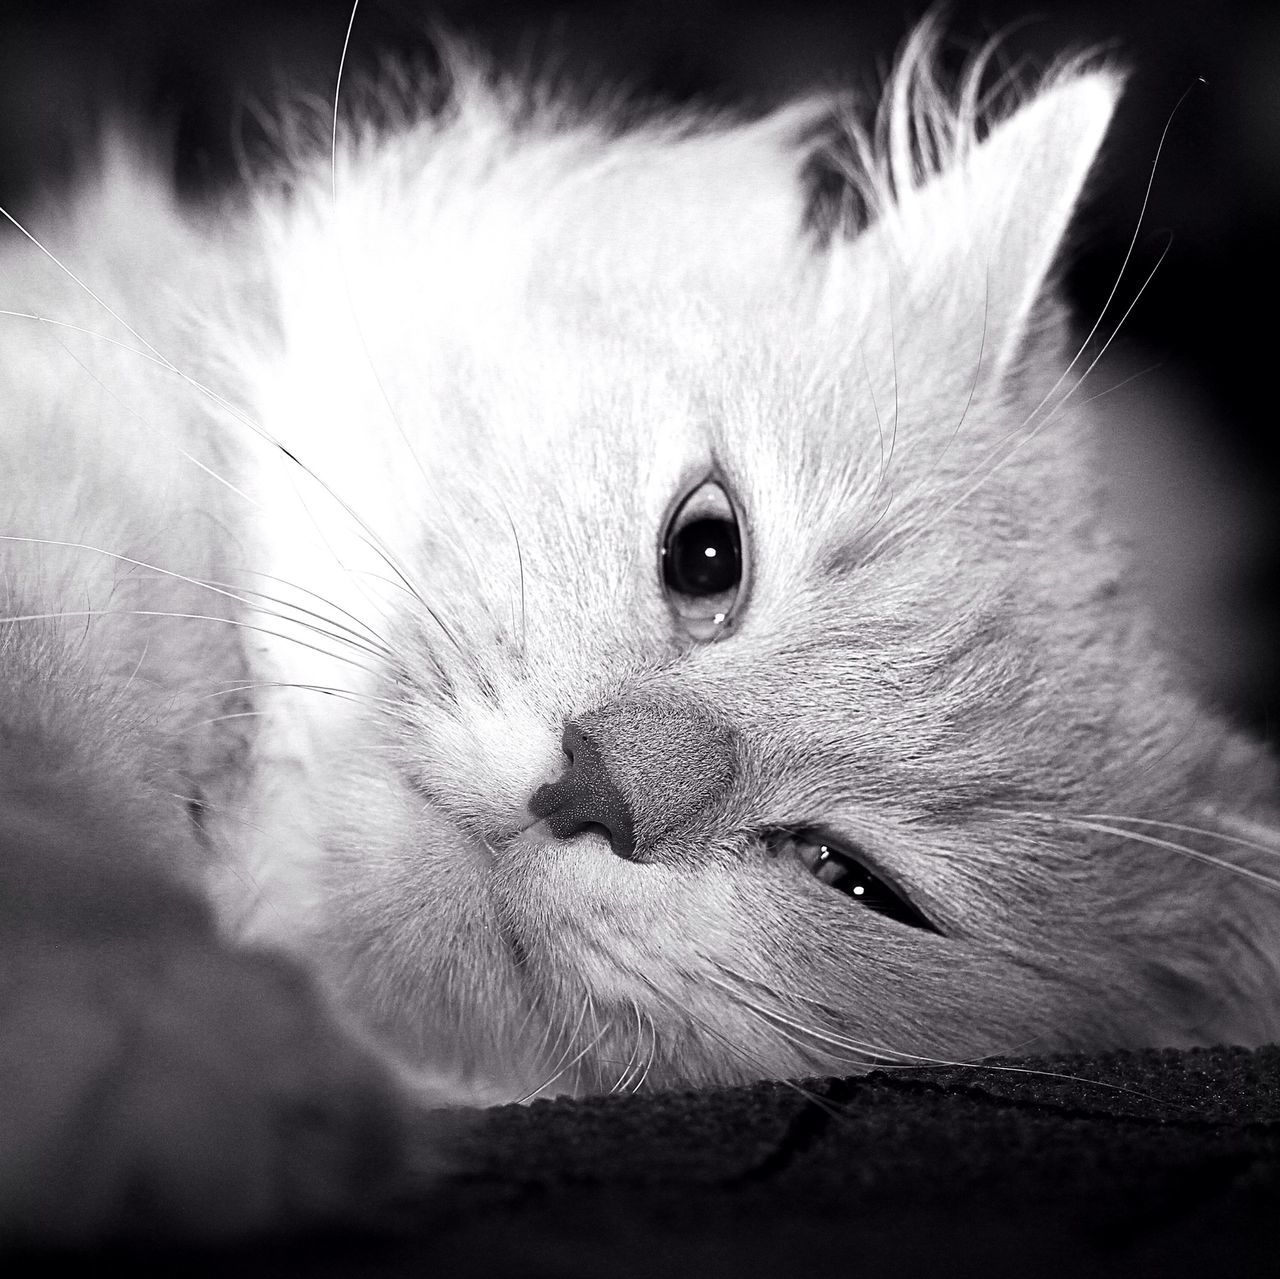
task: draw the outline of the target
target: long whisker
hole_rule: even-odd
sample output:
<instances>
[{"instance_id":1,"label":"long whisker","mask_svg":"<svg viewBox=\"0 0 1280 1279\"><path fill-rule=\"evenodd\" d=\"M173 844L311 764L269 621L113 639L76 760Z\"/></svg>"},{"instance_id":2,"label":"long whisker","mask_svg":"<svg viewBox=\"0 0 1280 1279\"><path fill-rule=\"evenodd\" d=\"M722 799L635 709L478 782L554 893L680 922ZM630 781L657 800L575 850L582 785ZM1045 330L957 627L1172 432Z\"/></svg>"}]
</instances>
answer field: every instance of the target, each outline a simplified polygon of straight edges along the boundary
<instances>
[{"instance_id":1,"label":"long whisker","mask_svg":"<svg viewBox=\"0 0 1280 1279\"><path fill-rule=\"evenodd\" d=\"M883 425L866 361L865 352L860 343L859 348L864 379L876 422L879 447L879 472L876 488L872 496L874 501L885 481L887 473L887 464Z\"/></svg>"},{"instance_id":2,"label":"long whisker","mask_svg":"<svg viewBox=\"0 0 1280 1279\"><path fill-rule=\"evenodd\" d=\"M968 393L961 413L951 433L925 473L902 498L903 504L909 504L938 472L947 453L958 437L972 407L980 377L987 342L990 301L989 297L990 275L989 265L985 277L983 319L978 352ZM894 496L892 492L875 518L862 535L865 540L889 513L894 504Z\"/></svg>"},{"instance_id":3,"label":"long whisker","mask_svg":"<svg viewBox=\"0 0 1280 1279\"><path fill-rule=\"evenodd\" d=\"M1086 369L1047 415L1002 457L989 465L990 454L974 471L979 478L930 522L898 544L899 551L935 526L953 510L965 502L1019 451L1062 413L1071 397L1084 382L1107 351L1164 260L1172 241L1170 236L1157 260L1106 341ZM1026 428L1055 396L1091 345L1117 295L1134 253L1149 206L1157 170L1173 120L1194 85L1183 92L1165 122L1152 163L1138 216L1121 264L1110 291L1090 329L1070 361L1010 438Z\"/></svg>"},{"instance_id":4,"label":"long whisker","mask_svg":"<svg viewBox=\"0 0 1280 1279\"><path fill-rule=\"evenodd\" d=\"M1070 362L1028 416L1025 425L1051 400L1091 344L1115 298L1134 253L1149 206L1157 171L1172 123L1182 104L1195 86L1192 84L1185 89L1168 116L1157 144L1136 222L1123 259L1110 291L1093 324ZM1121 326L1116 325L1112 337ZM1198 78L1197 83L1203 83L1203 78ZM1125 315L1132 309L1132 302Z\"/></svg>"},{"instance_id":5,"label":"long whisker","mask_svg":"<svg viewBox=\"0 0 1280 1279\"><path fill-rule=\"evenodd\" d=\"M1280 879L1228 861L1183 844L1105 822L1092 821L1078 817L1028 811L997 809L1007 815L1040 822L1063 825L1076 829L1109 835L1171 851L1265 885L1269 888L1280 889Z\"/></svg>"},{"instance_id":6,"label":"long whisker","mask_svg":"<svg viewBox=\"0 0 1280 1279\"><path fill-rule=\"evenodd\" d=\"M1152 826L1219 840L1225 843L1254 850L1273 857L1280 857L1280 834L1275 844L1268 844L1208 828L1186 824L1125 815L1098 813L1086 813L1073 815L1088 820L1106 822L1127 822L1148 826Z\"/></svg>"},{"instance_id":7,"label":"long whisker","mask_svg":"<svg viewBox=\"0 0 1280 1279\"><path fill-rule=\"evenodd\" d=\"M852 1048L853 1056L842 1051L843 1046L839 1041L784 1018L774 1010L763 1007L743 994L722 985L733 997L736 1005L756 1018L827 1073L834 1064L866 1068L882 1064L881 1059L858 1048Z\"/></svg>"},{"instance_id":8,"label":"long whisker","mask_svg":"<svg viewBox=\"0 0 1280 1279\"><path fill-rule=\"evenodd\" d=\"M167 368L168 366L143 351L93 330L29 313L12 311L0 311L0 315L5 315L36 320L44 324L69 329L110 343L140 357ZM175 443L168 441L183 458L252 507L262 510L262 504L226 477L222 475L185 449ZM59 339L59 344L67 354L101 389L104 393L121 406L124 411L141 422L139 415L108 386L97 375L67 344ZM377 634L368 624L347 609L338 609L345 614L376 638ZM340 562L322 533L318 524L312 516L313 524L326 552L330 554L336 562ZM386 554L367 536L365 542L375 549L386 562L390 563ZM290 583L291 589L300 590L318 599L324 599L314 592ZM422 603L421 599L402 574L401 583ZM297 465L302 465L287 450L283 450ZM448 633L439 619L435 618L438 625ZM330 601L324 600L329 607L338 607ZM269 573L260 575L270 578Z\"/></svg>"},{"instance_id":9,"label":"long whisker","mask_svg":"<svg viewBox=\"0 0 1280 1279\"><path fill-rule=\"evenodd\" d=\"M566 1061L565 1058L571 1051L590 1009L591 999L589 993L585 996L579 1019L569 1041L569 1047L555 1065L553 1072L538 1085L515 1100L515 1104L523 1104L537 1096L558 1079L569 1071L593 1049L606 1032L607 1028L600 1029L594 1038L574 1056Z\"/></svg>"},{"instance_id":10,"label":"long whisker","mask_svg":"<svg viewBox=\"0 0 1280 1279\"><path fill-rule=\"evenodd\" d=\"M0 213L120 324L146 349L140 350L109 336L84 327L48 318L34 313L4 310L0 314L34 321L79 332L107 342L158 365L203 395L258 437L278 450L322 489L352 521L366 544L391 570L464 656L465 652L450 631L430 608L410 579L375 532L335 490L269 432L229 401L177 366L140 334L6 210L0 205ZM241 491L229 485L235 493Z\"/></svg>"},{"instance_id":11,"label":"long whisker","mask_svg":"<svg viewBox=\"0 0 1280 1279\"><path fill-rule=\"evenodd\" d=\"M643 1070L632 1089L633 1093L639 1093L643 1088L656 1061L658 1049L657 1032L655 1024L652 1017L646 1013L645 1019L649 1032L649 1049Z\"/></svg>"},{"instance_id":12,"label":"long whisker","mask_svg":"<svg viewBox=\"0 0 1280 1279\"><path fill-rule=\"evenodd\" d=\"M936 1059L890 1050L853 1040L845 1036L829 1033L788 1017L776 1008L767 1008L750 999L741 987L706 974L706 980L723 990L743 1006L776 1023L811 1038L821 1044L856 1053L858 1057L850 1060L863 1065L890 1064L906 1060L914 1064L938 1064ZM723 972L729 972L720 965L715 966Z\"/></svg>"},{"instance_id":13,"label":"long whisker","mask_svg":"<svg viewBox=\"0 0 1280 1279\"><path fill-rule=\"evenodd\" d=\"M371 353L354 301L349 276L346 270L338 216L337 158L341 92L355 21L361 0L354 0L345 33L336 77L332 116L330 171L331 185L331 206L336 234L335 249L349 314L362 349L366 364L373 378L388 414L411 458L424 479L430 483L425 469L392 403Z\"/></svg>"},{"instance_id":14,"label":"long whisker","mask_svg":"<svg viewBox=\"0 0 1280 1279\"><path fill-rule=\"evenodd\" d=\"M341 614L363 631L369 638L381 644L386 643L382 635L366 621L358 615L315 591L281 577L258 570L245 569L249 575L286 586L290 590L308 596L336 614ZM259 593L246 586L214 581L213 584L241 591L246 594Z\"/></svg>"},{"instance_id":15,"label":"long whisker","mask_svg":"<svg viewBox=\"0 0 1280 1279\"><path fill-rule=\"evenodd\" d=\"M241 719L264 717L268 712L258 710L233 712L207 718L182 725L181 733L187 733L219 723Z\"/></svg>"},{"instance_id":16,"label":"long whisker","mask_svg":"<svg viewBox=\"0 0 1280 1279\"><path fill-rule=\"evenodd\" d=\"M552 1073L539 1084L516 1100L516 1104L522 1104L540 1093L560 1076L566 1068L565 1063L572 1052L588 1013L588 1001L584 995L576 1024L568 1036L568 1046L560 1050L560 1055L553 1064ZM565 1024L563 1018L556 1039L557 1045L565 1038Z\"/></svg>"},{"instance_id":17,"label":"long whisker","mask_svg":"<svg viewBox=\"0 0 1280 1279\"><path fill-rule=\"evenodd\" d=\"M415 467L430 491L436 496L438 509L445 513L457 535L457 541L468 561L477 580L481 578L479 568L470 552L467 539L461 535L452 507L439 499L438 492L392 401L373 356L355 301L345 259L338 212L337 160L341 94L355 21L361 0L353 0L342 48L335 83L331 127L330 192L335 234L335 255L344 291L348 314L356 333L366 365L373 379L389 418Z\"/></svg>"},{"instance_id":18,"label":"long whisker","mask_svg":"<svg viewBox=\"0 0 1280 1279\"><path fill-rule=\"evenodd\" d=\"M1165 259L1172 243L1171 239L1166 242L1159 256L1115 328L1082 376L1045 417L1004 453L988 465L995 449L969 474L976 477L972 483L923 525L918 525L895 543L895 549L900 553L940 524L950 514L966 502L992 479L1015 455L1032 442L1064 411L1072 393L1094 369L1119 333L1121 327L1145 292ZM1031 419L1030 414L1018 431L1024 430ZM1013 432L996 449L1000 448L1018 432Z\"/></svg>"},{"instance_id":19,"label":"long whisker","mask_svg":"<svg viewBox=\"0 0 1280 1279\"><path fill-rule=\"evenodd\" d=\"M354 690L312 683L288 681L253 681L240 683L233 683L226 687L196 697L193 702L197 702L263 689L293 689L337 697L357 703L382 704L398 709L402 704L394 698L379 697Z\"/></svg>"},{"instance_id":20,"label":"long whisker","mask_svg":"<svg viewBox=\"0 0 1280 1279\"><path fill-rule=\"evenodd\" d=\"M630 1056L622 1073L612 1086L609 1092L619 1092L624 1088L637 1070L641 1045L642 1019L639 1004L633 999L629 999L635 1017L636 1031Z\"/></svg>"},{"instance_id":21,"label":"long whisker","mask_svg":"<svg viewBox=\"0 0 1280 1279\"><path fill-rule=\"evenodd\" d=\"M1045 417L1024 440L1019 441L1010 452L1015 452L1061 415L1081 386L1085 385L1089 377L1110 348L1162 265L1173 243L1173 239L1170 233L1156 260L1110 334L1080 376L1059 400Z\"/></svg>"},{"instance_id":22,"label":"long whisker","mask_svg":"<svg viewBox=\"0 0 1280 1279\"><path fill-rule=\"evenodd\" d=\"M226 488L249 505L260 510L263 509L262 504L239 487L189 452L176 444L172 445L182 457L212 479ZM130 353L158 362L144 352L112 339L107 336L79 326L65 324L59 321L53 321L46 318L26 313L10 312L0 312L4 314L39 320L44 323L67 328L114 343ZM59 339L59 343L63 349L102 390L107 395L117 403L131 416L140 421L139 415L94 373L67 344ZM370 533L362 539L380 555L383 560L400 575L400 583L425 608L425 602L407 579L391 562L384 551ZM304 507L311 519L317 535L326 552L334 559L335 563L341 563L322 531L319 524L304 503ZM368 623L359 618L348 610L339 608L345 614L376 638L377 634ZM449 635L448 629L429 607L427 612L445 634ZM291 583L286 583L293 589L302 591L318 599L324 599L315 592L310 591ZM298 465L303 465L289 451L281 449ZM323 600L330 607L337 607L331 601ZM309 469L304 467L318 482L318 478ZM347 566L343 565L344 571L351 572ZM456 640L452 640L456 646L461 650ZM270 578L269 573L260 575ZM473 571L475 568L474 561L472 561ZM273 580L282 581L282 579L276 578ZM354 517L355 513L349 512Z\"/></svg>"},{"instance_id":23,"label":"long whisker","mask_svg":"<svg viewBox=\"0 0 1280 1279\"><path fill-rule=\"evenodd\" d=\"M0 541L87 551L165 577L199 588L251 608L260 608L227 584L196 578L129 556L86 543L11 535L0 535ZM350 628L313 611L250 589L249 593L325 622L347 633L350 638L328 628L301 621L275 610L260 610L281 620L300 626L374 657L394 658L394 652L379 640L376 645ZM220 619L236 625L235 619Z\"/></svg>"},{"instance_id":24,"label":"long whisker","mask_svg":"<svg viewBox=\"0 0 1280 1279\"><path fill-rule=\"evenodd\" d=\"M646 986L675 1012L677 1016L686 1019L701 1033L718 1044L745 1065L750 1076L754 1078L768 1078L772 1074L757 1057L735 1042L689 1008L681 1006L648 979L642 978ZM846 1118L844 1111L824 1097L794 1080L784 1078L776 1082L836 1119L842 1120Z\"/></svg>"},{"instance_id":25,"label":"long whisker","mask_svg":"<svg viewBox=\"0 0 1280 1279\"><path fill-rule=\"evenodd\" d=\"M520 598L520 645L521 657L525 655L527 647L526 586L523 553L515 522L504 498L502 503L512 535L517 557Z\"/></svg>"},{"instance_id":26,"label":"long whisker","mask_svg":"<svg viewBox=\"0 0 1280 1279\"><path fill-rule=\"evenodd\" d=\"M946 1068L989 1071L1063 1080L1127 1094L1146 1100L1163 1100L1143 1091L1131 1087L1062 1072L998 1063L983 1059L957 1060L913 1054L871 1046L864 1046L837 1036L826 1036L812 1028L783 1017L780 1013L746 1000L741 991L721 984L723 988L747 1010L767 1019L775 1017L784 1024L777 1027L780 1034L802 1051L811 1052L810 1048L787 1033L784 1027L793 1027L803 1034L816 1037L826 1042L852 1047L855 1052L864 1053L869 1051L879 1056L878 1060L868 1062L859 1058L836 1058L859 1065L872 1065L879 1072L902 1072L913 1070ZM996 1055L1010 1055L1003 1051ZM903 1059L895 1062L892 1057Z\"/></svg>"},{"instance_id":27,"label":"long whisker","mask_svg":"<svg viewBox=\"0 0 1280 1279\"><path fill-rule=\"evenodd\" d=\"M251 596L303 616L313 618L326 625L316 629L336 640L350 644L371 655L393 660L396 656L395 651L368 626L363 627L363 633L327 615L279 597L247 587L236 587L210 580L207 584L216 587L226 586L238 592L238 597ZM262 611L283 621L293 621L292 616L275 609L267 609ZM261 607L252 604L247 600L242 600L248 607ZM316 592L305 592L315 598Z\"/></svg>"},{"instance_id":28,"label":"long whisker","mask_svg":"<svg viewBox=\"0 0 1280 1279\"><path fill-rule=\"evenodd\" d=\"M251 506L260 509L262 505L225 477L221 475L185 449L166 437L166 441L187 461ZM106 384L65 341L58 337L58 343L63 350L100 389L136 421L143 422L141 416ZM4 310L0 314L40 320L44 324L68 328L107 342L114 342L107 335L78 326L68 325L44 317ZM123 343L115 342L120 348L145 359L152 359L146 353Z\"/></svg>"},{"instance_id":29,"label":"long whisker","mask_svg":"<svg viewBox=\"0 0 1280 1279\"><path fill-rule=\"evenodd\" d=\"M68 610L53 612L0 616L0 624L12 624L80 618L91 619L100 617L123 616L166 618L181 620L214 622L267 635L307 648L333 660L349 664L375 677L379 675L378 671L347 655L335 653L303 639L238 619L174 611L112 608L107 609Z\"/></svg>"},{"instance_id":30,"label":"long whisker","mask_svg":"<svg viewBox=\"0 0 1280 1279\"><path fill-rule=\"evenodd\" d=\"M474 660L439 614L427 601L413 581L399 566L381 543L345 500L341 498L313 472L292 455L287 455L308 475L313 478L367 536L362 536L361 540L381 558L411 597L455 648L462 658L475 669ZM299 491L298 497L311 519L317 533L337 563L342 562L334 553L309 507Z\"/></svg>"},{"instance_id":31,"label":"long whisker","mask_svg":"<svg viewBox=\"0 0 1280 1279\"><path fill-rule=\"evenodd\" d=\"M359 6L360 0L354 0L347 24L340 56L335 86L332 119L331 150L331 193L333 205L337 205L337 150L338 140L339 106L345 69L355 21Z\"/></svg>"}]
</instances>

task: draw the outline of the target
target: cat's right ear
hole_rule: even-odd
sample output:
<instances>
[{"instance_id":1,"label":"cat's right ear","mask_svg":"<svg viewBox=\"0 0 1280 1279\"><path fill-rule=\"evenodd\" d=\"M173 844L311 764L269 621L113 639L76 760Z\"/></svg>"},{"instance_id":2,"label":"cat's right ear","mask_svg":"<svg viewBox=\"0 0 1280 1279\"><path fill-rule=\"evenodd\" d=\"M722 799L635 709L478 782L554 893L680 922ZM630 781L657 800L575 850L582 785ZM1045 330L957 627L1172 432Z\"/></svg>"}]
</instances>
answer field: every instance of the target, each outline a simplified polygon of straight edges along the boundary
<instances>
[{"instance_id":1,"label":"cat's right ear","mask_svg":"<svg viewBox=\"0 0 1280 1279\"><path fill-rule=\"evenodd\" d=\"M864 167L863 190L871 225L854 239L831 244L823 309L833 319L848 313L851 303L865 314L919 313L955 332L985 332L988 372L1003 373L1024 341L1119 97L1121 78L1111 70L1068 68L1057 73L1011 113L992 123L984 122L972 102L946 103L933 82L931 68L919 62L898 68L881 121L881 143Z\"/></svg>"}]
</instances>

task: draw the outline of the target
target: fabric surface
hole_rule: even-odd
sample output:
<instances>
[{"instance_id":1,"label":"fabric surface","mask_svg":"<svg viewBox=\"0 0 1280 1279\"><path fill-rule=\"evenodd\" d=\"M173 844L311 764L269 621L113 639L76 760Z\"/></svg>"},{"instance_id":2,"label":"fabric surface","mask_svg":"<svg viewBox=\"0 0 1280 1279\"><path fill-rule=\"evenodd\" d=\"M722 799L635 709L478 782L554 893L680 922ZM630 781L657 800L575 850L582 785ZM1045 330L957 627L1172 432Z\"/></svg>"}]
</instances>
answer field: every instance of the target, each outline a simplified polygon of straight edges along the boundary
<instances>
[{"instance_id":1,"label":"fabric surface","mask_svg":"<svg viewBox=\"0 0 1280 1279\"><path fill-rule=\"evenodd\" d=\"M1280 1275L1280 1046L1254 1052L1224 1049L1017 1060L986 1066L881 1071L859 1078L727 1090L546 1102L485 1112L454 1136L453 1172L441 1185L404 1192L392 1224L219 1253L132 1255L133 1273L343 1276L465 1276L834 1275Z\"/></svg>"}]
</instances>

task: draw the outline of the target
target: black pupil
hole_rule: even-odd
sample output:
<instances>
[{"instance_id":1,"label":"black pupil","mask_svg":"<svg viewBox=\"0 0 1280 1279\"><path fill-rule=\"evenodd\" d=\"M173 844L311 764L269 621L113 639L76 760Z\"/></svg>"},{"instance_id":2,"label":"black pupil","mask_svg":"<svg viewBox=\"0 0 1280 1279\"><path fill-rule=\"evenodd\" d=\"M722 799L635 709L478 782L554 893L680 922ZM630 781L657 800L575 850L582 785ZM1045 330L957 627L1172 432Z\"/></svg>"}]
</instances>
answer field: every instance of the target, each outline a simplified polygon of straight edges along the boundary
<instances>
[{"instance_id":1,"label":"black pupil","mask_svg":"<svg viewBox=\"0 0 1280 1279\"><path fill-rule=\"evenodd\" d=\"M741 553L737 527L733 521L718 518L701 518L689 522L672 534L665 549L664 560L664 574L667 586L685 596L713 596L733 590L739 584L741 571Z\"/></svg>"},{"instance_id":2,"label":"black pupil","mask_svg":"<svg viewBox=\"0 0 1280 1279\"><path fill-rule=\"evenodd\" d=\"M845 893L870 909L905 924L935 932L939 931L924 916L885 884L852 859L831 850L825 860L839 869L829 876L827 882L834 888Z\"/></svg>"}]
</instances>

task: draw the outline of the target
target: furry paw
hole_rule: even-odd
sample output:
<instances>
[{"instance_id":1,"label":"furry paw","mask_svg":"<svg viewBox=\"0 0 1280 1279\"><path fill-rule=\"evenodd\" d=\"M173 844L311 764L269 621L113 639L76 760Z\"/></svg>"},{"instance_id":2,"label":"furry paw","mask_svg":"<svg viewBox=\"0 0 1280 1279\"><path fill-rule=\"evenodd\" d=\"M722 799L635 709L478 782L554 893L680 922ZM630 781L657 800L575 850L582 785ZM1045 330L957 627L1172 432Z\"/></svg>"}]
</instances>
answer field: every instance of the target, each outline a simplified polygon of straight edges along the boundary
<instances>
[{"instance_id":1,"label":"furry paw","mask_svg":"<svg viewBox=\"0 0 1280 1279\"><path fill-rule=\"evenodd\" d=\"M176 936L68 942L29 938L19 952L5 951L0 999L0 1236L10 1239L84 1243L105 1238L211 1240L284 1230L348 1216L388 1187L402 1161L403 1119L399 1097L381 1066L339 1029L304 975L282 958L228 951L207 937Z\"/></svg>"}]
</instances>

